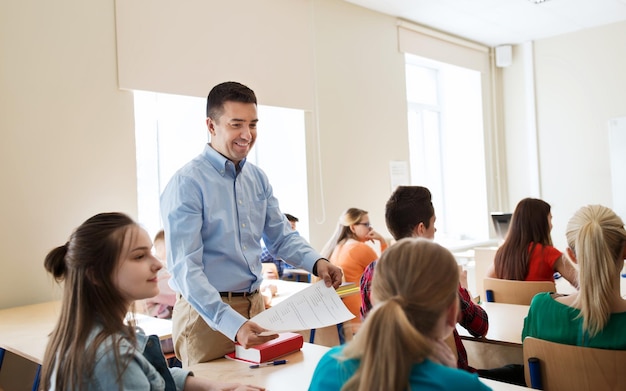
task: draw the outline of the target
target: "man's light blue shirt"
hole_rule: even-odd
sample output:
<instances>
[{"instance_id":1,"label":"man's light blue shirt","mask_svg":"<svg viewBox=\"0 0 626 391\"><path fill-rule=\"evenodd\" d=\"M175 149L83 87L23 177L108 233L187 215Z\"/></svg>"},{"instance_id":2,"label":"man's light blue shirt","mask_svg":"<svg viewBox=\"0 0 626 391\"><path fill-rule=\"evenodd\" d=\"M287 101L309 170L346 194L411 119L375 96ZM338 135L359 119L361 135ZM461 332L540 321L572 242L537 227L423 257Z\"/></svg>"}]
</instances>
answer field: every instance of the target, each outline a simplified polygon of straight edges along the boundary
<instances>
[{"instance_id":1,"label":"man's light blue shirt","mask_svg":"<svg viewBox=\"0 0 626 391\"><path fill-rule=\"evenodd\" d=\"M234 163L207 145L202 153L179 170L171 179L161 196L161 210L166 239L168 269L172 275L170 282L172 288L181 293L211 327L221 332L234 341L237 332L246 319L221 300L219 292L252 292L260 287L262 276L262 266L260 260L261 238L273 255L287 260L295 266L311 271L315 263L321 256L298 233L293 230L281 211L265 172L242 159L238 173Z\"/></svg>"}]
</instances>

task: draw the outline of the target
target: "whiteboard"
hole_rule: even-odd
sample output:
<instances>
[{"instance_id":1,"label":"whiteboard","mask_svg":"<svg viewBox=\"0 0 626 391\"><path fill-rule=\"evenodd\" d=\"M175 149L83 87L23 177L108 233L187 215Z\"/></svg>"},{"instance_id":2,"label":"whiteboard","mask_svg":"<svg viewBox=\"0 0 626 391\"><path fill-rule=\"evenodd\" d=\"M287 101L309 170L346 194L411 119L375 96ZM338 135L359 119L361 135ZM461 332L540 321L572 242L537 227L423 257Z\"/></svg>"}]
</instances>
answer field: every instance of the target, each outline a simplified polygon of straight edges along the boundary
<instances>
[{"instance_id":1,"label":"whiteboard","mask_svg":"<svg viewBox=\"0 0 626 391\"><path fill-rule=\"evenodd\" d=\"M611 175L612 187L613 209L622 219L626 219L626 117L610 119L609 124L609 137L610 153Z\"/></svg>"}]
</instances>

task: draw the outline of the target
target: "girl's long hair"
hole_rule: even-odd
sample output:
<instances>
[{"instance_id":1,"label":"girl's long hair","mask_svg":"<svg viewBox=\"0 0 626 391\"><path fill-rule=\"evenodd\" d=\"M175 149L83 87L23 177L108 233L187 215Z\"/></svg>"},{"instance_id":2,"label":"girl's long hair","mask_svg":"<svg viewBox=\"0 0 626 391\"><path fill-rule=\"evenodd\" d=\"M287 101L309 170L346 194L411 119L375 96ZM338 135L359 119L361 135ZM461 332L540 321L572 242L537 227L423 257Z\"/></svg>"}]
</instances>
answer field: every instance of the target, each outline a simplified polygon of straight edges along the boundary
<instances>
[{"instance_id":1,"label":"girl's long hair","mask_svg":"<svg viewBox=\"0 0 626 391\"><path fill-rule=\"evenodd\" d=\"M135 337L134 328L124 323L128 304L114 285L113 276L121 256L127 234L133 235L132 229L138 227L132 219L122 213L102 213L89 218L72 233L67 243L50 251L44 261L45 268L57 281L64 284L60 318L50 337L44 357L42 369L42 387L48 390L53 383L58 390L77 390L86 388L85 381L93 374L97 348L108 338L114 335L113 350L117 366L117 374L111 374L120 378L128 363L121 360L119 354L119 345L123 336L134 342ZM98 324L102 329L91 344L86 347L89 336Z\"/></svg>"},{"instance_id":2,"label":"girl's long hair","mask_svg":"<svg viewBox=\"0 0 626 391\"><path fill-rule=\"evenodd\" d=\"M550 227L548 219L551 211L550 205L543 200L532 198L525 198L519 202L513 213L508 232L503 243L497 250L494 260L496 277L501 279L525 281L528 272L530 256L536 245L551 246L552 242L550 234Z\"/></svg>"},{"instance_id":3,"label":"girl's long hair","mask_svg":"<svg viewBox=\"0 0 626 391\"><path fill-rule=\"evenodd\" d=\"M623 266L623 251L626 240L626 232L622 219L609 208L599 205L590 205L579 209L570 220L567 225L566 234L568 245L575 254L579 269L579 275L580 289L576 301L581 309L581 315L583 319L583 329L591 338L602 330L608 321L611 313L611 301L620 290L620 273Z\"/></svg>"},{"instance_id":4,"label":"girl's long hair","mask_svg":"<svg viewBox=\"0 0 626 391\"><path fill-rule=\"evenodd\" d=\"M369 213L364 210L356 208L350 208L342 213L337 226L332 236L322 249L321 254L325 259L330 259L331 255L336 247L351 238L356 240L356 235L351 231L350 227L355 224L360 223L363 217Z\"/></svg>"},{"instance_id":5,"label":"girl's long hair","mask_svg":"<svg viewBox=\"0 0 626 391\"><path fill-rule=\"evenodd\" d=\"M361 329L345 349L343 359L360 359L359 368L343 387L342 391L389 390L405 390L409 388L409 376L413 365L423 361L431 352L430 338L437 332L436 326L442 315L458 297L457 291L459 278L457 264L453 256L448 250L429 240L418 238L406 238L399 241L385 251L376 265L372 285L372 293L375 305Z\"/></svg>"}]
</instances>

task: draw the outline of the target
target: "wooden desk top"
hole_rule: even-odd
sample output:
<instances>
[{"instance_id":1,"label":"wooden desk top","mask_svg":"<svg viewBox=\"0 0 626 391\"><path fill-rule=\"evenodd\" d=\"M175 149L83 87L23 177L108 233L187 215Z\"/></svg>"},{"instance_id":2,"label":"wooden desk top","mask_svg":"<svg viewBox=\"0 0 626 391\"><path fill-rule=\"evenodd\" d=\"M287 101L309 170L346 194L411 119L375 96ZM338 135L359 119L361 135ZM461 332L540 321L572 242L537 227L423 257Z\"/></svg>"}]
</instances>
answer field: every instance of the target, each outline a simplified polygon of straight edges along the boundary
<instances>
[{"instance_id":1,"label":"wooden desk top","mask_svg":"<svg viewBox=\"0 0 626 391\"><path fill-rule=\"evenodd\" d=\"M53 330L59 316L61 308L61 301L48 302L5 309L0 311L0 345L6 349L31 361L41 364L45 351L48 340L48 336Z\"/></svg>"},{"instance_id":2,"label":"wooden desk top","mask_svg":"<svg viewBox=\"0 0 626 391\"><path fill-rule=\"evenodd\" d=\"M489 329L486 338L475 338L464 328L457 324L457 330L463 339L493 343L522 346L521 336L524 322L524 320L528 312L529 306L523 305L508 304L500 303L486 302L481 304L487 313L489 320Z\"/></svg>"},{"instance_id":3,"label":"wooden desk top","mask_svg":"<svg viewBox=\"0 0 626 391\"><path fill-rule=\"evenodd\" d=\"M248 368L251 364L227 359L220 359L206 363L197 364L187 368L193 371L195 375L223 382L235 382L260 386L272 391L290 391L307 390L317 364L321 358L330 348L305 342L301 351L289 355L284 358L288 360L286 365L264 367L255 369ZM496 391L509 391L522 390L526 388L486 379L480 379Z\"/></svg>"},{"instance_id":4,"label":"wooden desk top","mask_svg":"<svg viewBox=\"0 0 626 391\"><path fill-rule=\"evenodd\" d=\"M195 375L205 377L213 380L225 382L234 382L262 386L272 391L291 391L308 389L315 368L320 359L329 349L328 347L312 344L305 342L301 351L285 356L288 361L285 365L263 367L254 369L249 368L249 363L241 362L224 358L206 363L197 364L187 368L193 371Z\"/></svg>"},{"instance_id":5,"label":"wooden desk top","mask_svg":"<svg viewBox=\"0 0 626 391\"><path fill-rule=\"evenodd\" d=\"M61 301L53 301L38 304L16 307L0 310L0 346L33 362L41 364L43 359L49 336L55 326L61 311ZM154 318L144 315L136 314L137 323L148 335L153 334L158 335L160 339L171 338L172 324L170 320Z\"/></svg>"}]
</instances>

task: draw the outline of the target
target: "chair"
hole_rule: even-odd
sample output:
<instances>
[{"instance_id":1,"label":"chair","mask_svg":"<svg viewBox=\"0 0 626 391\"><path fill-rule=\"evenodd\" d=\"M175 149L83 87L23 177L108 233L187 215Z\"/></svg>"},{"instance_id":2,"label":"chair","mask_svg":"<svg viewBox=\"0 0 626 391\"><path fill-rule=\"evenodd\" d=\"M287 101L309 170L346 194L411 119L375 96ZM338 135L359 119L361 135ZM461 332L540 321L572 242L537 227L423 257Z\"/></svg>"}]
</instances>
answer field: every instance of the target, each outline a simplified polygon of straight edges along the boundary
<instances>
[{"instance_id":1,"label":"chair","mask_svg":"<svg viewBox=\"0 0 626 391\"><path fill-rule=\"evenodd\" d=\"M546 391L557 390L626 390L626 377L623 373L624 363L626 359L626 351L601 349L568 345L527 337L523 343L523 350L526 384L532 388L541 389ZM531 375L528 361L531 357L539 360L539 375L533 378L540 379L541 385L531 384Z\"/></svg>"},{"instance_id":2,"label":"chair","mask_svg":"<svg viewBox=\"0 0 626 391\"><path fill-rule=\"evenodd\" d=\"M508 280L485 277L483 281L483 286L485 290L487 301L512 304L530 305L531 300L537 293L544 292L556 292L555 282L549 281L526 281Z\"/></svg>"},{"instance_id":3,"label":"chair","mask_svg":"<svg viewBox=\"0 0 626 391\"><path fill-rule=\"evenodd\" d=\"M7 375L10 382L9 387L7 390L12 387L23 389L26 389L27 383L30 387L30 379L21 379L17 380L11 378L15 375L15 369L21 375L27 372L30 374L30 365L26 369L20 361L26 362L32 365L36 368L32 382L32 391L39 391L41 371L42 366L26 358L19 355L12 355L19 361L12 360L15 362L9 364L9 368L4 370L6 374L11 371L11 375ZM5 360L5 353L8 351L4 348L0 347L0 371L2 371L2 366ZM4 389L5 384L0 384L0 391Z\"/></svg>"}]
</instances>

